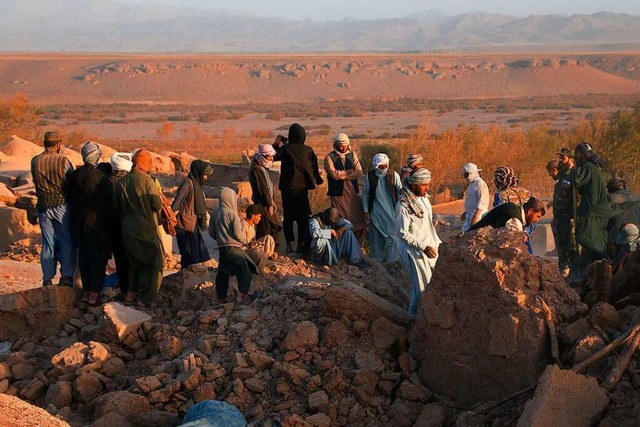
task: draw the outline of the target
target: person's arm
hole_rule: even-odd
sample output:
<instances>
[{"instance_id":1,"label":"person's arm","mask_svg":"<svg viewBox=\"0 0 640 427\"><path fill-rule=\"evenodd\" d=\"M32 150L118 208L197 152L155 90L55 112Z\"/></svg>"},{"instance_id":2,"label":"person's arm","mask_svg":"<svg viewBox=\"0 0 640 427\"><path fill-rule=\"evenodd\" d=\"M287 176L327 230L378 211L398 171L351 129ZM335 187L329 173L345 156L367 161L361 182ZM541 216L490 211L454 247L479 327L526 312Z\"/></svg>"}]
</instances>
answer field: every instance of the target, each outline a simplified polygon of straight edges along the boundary
<instances>
[{"instance_id":1,"label":"person's arm","mask_svg":"<svg viewBox=\"0 0 640 427\"><path fill-rule=\"evenodd\" d=\"M247 237L244 229L242 224L242 220L235 214L231 221L231 228L234 234L232 237L239 242L244 245L247 241Z\"/></svg>"},{"instance_id":2,"label":"person's arm","mask_svg":"<svg viewBox=\"0 0 640 427\"><path fill-rule=\"evenodd\" d=\"M571 175L571 179L576 188L582 187L586 185L591 181L592 177L592 169L596 166L590 163L586 163L585 165L578 167L574 168Z\"/></svg>"},{"instance_id":3,"label":"person's arm","mask_svg":"<svg viewBox=\"0 0 640 427\"><path fill-rule=\"evenodd\" d=\"M274 156L274 160L272 161L282 161L282 158L284 155L286 144L282 144L280 141L279 135L278 135L273 145L272 145L275 150L276 150L276 154Z\"/></svg>"},{"instance_id":4,"label":"person's arm","mask_svg":"<svg viewBox=\"0 0 640 427\"><path fill-rule=\"evenodd\" d=\"M317 185L321 185L324 181L321 176L320 173L319 169L317 156L311 148L309 148L310 152L310 158L314 177L316 184Z\"/></svg>"},{"instance_id":5,"label":"person's arm","mask_svg":"<svg viewBox=\"0 0 640 427\"><path fill-rule=\"evenodd\" d=\"M332 156L326 155L324 161L324 169L328 176L335 180L347 180L347 172L343 170L337 170L331 157Z\"/></svg>"},{"instance_id":6,"label":"person's arm","mask_svg":"<svg viewBox=\"0 0 640 427\"><path fill-rule=\"evenodd\" d=\"M337 231L336 229L337 238L340 238L345 231L354 229L353 228L353 224L349 221L348 220L343 218L337 225Z\"/></svg>"},{"instance_id":7,"label":"person's arm","mask_svg":"<svg viewBox=\"0 0 640 427\"><path fill-rule=\"evenodd\" d=\"M399 192L402 188L402 182L398 173L394 171L394 185L397 191Z\"/></svg>"},{"instance_id":8,"label":"person's arm","mask_svg":"<svg viewBox=\"0 0 640 427\"><path fill-rule=\"evenodd\" d=\"M499 192L497 192L494 194L493 203L492 207L496 207L503 203L503 201L501 197Z\"/></svg>"},{"instance_id":9,"label":"person's arm","mask_svg":"<svg viewBox=\"0 0 640 427\"><path fill-rule=\"evenodd\" d=\"M183 183L178 190L177 194L170 208L176 213L183 210L183 205L190 194L193 190L193 188L190 184L190 180L187 178Z\"/></svg>"},{"instance_id":10,"label":"person's arm","mask_svg":"<svg viewBox=\"0 0 640 427\"><path fill-rule=\"evenodd\" d=\"M369 223L370 219L370 215L368 211L369 205L369 200L370 194L369 196L370 188L369 178L367 174L365 177L363 189L361 197L362 201L363 210L365 215L365 220L367 224Z\"/></svg>"},{"instance_id":11,"label":"person's arm","mask_svg":"<svg viewBox=\"0 0 640 427\"><path fill-rule=\"evenodd\" d=\"M151 209L155 212L159 212L162 208L162 199L160 195L161 193L161 188L159 182L153 178L151 178L152 181L149 190L149 197Z\"/></svg>"},{"instance_id":12,"label":"person's arm","mask_svg":"<svg viewBox=\"0 0 640 427\"><path fill-rule=\"evenodd\" d=\"M363 170L360 162L356 152L354 150L353 155L353 169L348 170L347 173L347 180L351 180L356 179L362 176L363 176Z\"/></svg>"},{"instance_id":13,"label":"person's arm","mask_svg":"<svg viewBox=\"0 0 640 427\"><path fill-rule=\"evenodd\" d=\"M331 240L332 234L330 229L325 229L321 228L319 222L314 218L309 221L309 229L312 239L316 240L318 239Z\"/></svg>"},{"instance_id":14,"label":"person's arm","mask_svg":"<svg viewBox=\"0 0 640 427\"><path fill-rule=\"evenodd\" d=\"M411 217L407 209L402 202L397 204L396 211L396 217L399 228L398 237L408 245L428 255L429 258L434 258L437 254L437 248L428 246L426 240L410 232Z\"/></svg>"},{"instance_id":15,"label":"person's arm","mask_svg":"<svg viewBox=\"0 0 640 427\"><path fill-rule=\"evenodd\" d=\"M478 204L475 211L471 221L471 226L478 222L481 218L483 212L487 210L489 203L490 196L489 192L488 187L484 181L481 181L476 191L477 191Z\"/></svg>"}]
</instances>

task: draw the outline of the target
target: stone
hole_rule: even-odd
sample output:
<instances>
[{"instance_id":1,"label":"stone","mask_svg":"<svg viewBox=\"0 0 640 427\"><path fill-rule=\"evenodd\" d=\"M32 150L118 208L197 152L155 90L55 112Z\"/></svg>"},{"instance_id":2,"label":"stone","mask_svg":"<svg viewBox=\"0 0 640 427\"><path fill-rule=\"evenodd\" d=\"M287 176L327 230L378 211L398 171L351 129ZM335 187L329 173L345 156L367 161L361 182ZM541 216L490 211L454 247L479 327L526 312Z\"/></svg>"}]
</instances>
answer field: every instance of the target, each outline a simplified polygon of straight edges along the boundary
<instances>
[{"instance_id":1,"label":"stone","mask_svg":"<svg viewBox=\"0 0 640 427\"><path fill-rule=\"evenodd\" d=\"M12 371L8 363L4 362L0 364L0 380L9 379L13 378L13 377Z\"/></svg>"},{"instance_id":2,"label":"stone","mask_svg":"<svg viewBox=\"0 0 640 427\"><path fill-rule=\"evenodd\" d=\"M138 414L148 412L151 410L148 399L143 396L124 391L115 391L103 395L94 400L95 408L94 414L97 419L108 413L113 412L123 416L130 421Z\"/></svg>"},{"instance_id":3,"label":"stone","mask_svg":"<svg viewBox=\"0 0 640 427\"><path fill-rule=\"evenodd\" d=\"M207 400L215 400L216 396L215 389L216 391L215 383L208 382L201 385L194 391L193 395L193 399L195 403Z\"/></svg>"},{"instance_id":4,"label":"stone","mask_svg":"<svg viewBox=\"0 0 640 427\"><path fill-rule=\"evenodd\" d=\"M329 401L328 395L323 391L318 391L309 395L308 400L308 404L310 409L316 410L320 410L327 405L328 405Z\"/></svg>"},{"instance_id":5,"label":"stone","mask_svg":"<svg viewBox=\"0 0 640 427\"><path fill-rule=\"evenodd\" d=\"M140 377L135 379L134 381L139 390L144 393L148 393L156 390L162 387L160 380L155 376L146 376L144 377Z\"/></svg>"},{"instance_id":6,"label":"stone","mask_svg":"<svg viewBox=\"0 0 640 427\"><path fill-rule=\"evenodd\" d=\"M576 321L568 325L563 327L559 332L558 337L563 343L570 345L574 344L577 341L584 336L588 334L591 329L591 326L587 318L581 318Z\"/></svg>"},{"instance_id":7,"label":"stone","mask_svg":"<svg viewBox=\"0 0 640 427\"><path fill-rule=\"evenodd\" d=\"M421 385L418 379L414 377L403 381L398 390L398 396L402 399L409 401L415 402L426 403L432 398L432 393L428 389Z\"/></svg>"},{"instance_id":8,"label":"stone","mask_svg":"<svg viewBox=\"0 0 640 427\"><path fill-rule=\"evenodd\" d=\"M431 403L424 406L416 423L415 427L444 427L446 422L446 413L445 408L440 405L436 403Z\"/></svg>"},{"instance_id":9,"label":"stone","mask_svg":"<svg viewBox=\"0 0 640 427\"><path fill-rule=\"evenodd\" d=\"M89 403L99 395L102 393L102 384L98 378L90 374L80 374L73 383L73 389L75 398L83 403Z\"/></svg>"},{"instance_id":10,"label":"stone","mask_svg":"<svg viewBox=\"0 0 640 427\"><path fill-rule=\"evenodd\" d=\"M183 350L182 341L178 338L174 336L170 336L158 343L159 350L163 357L167 360L172 360L179 356Z\"/></svg>"},{"instance_id":11,"label":"stone","mask_svg":"<svg viewBox=\"0 0 640 427\"><path fill-rule=\"evenodd\" d=\"M164 411L154 410L148 412L136 415L133 419L133 424L137 427L174 427L180 423L181 418L178 414ZM192 404L188 402L179 409L182 411L186 411Z\"/></svg>"},{"instance_id":12,"label":"stone","mask_svg":"<svg viewBox=\"0 0 640 427\"><path fill-rule=\"evenodd\" d=\"M293 351L299 348L307 349L316 346L319 341L319 335L317 326L312 322L308 321L304 321L297 324L288 334L282 344L283 349L290 351Z\"/></svg>"},{"instance_id":13,"label":"stone","mask_svg":"<svg viewBox=\"0 0 640 427\"><path fill-rule=\"evenodd\" d=\"M91 341L87 344L89 345L89 350L87 356L87 362L97 362L102 363L106 361L111 357L110 350L108 346L102 343Z\"/></svg>"},{"instance_id":14,"label":"stone","mask_svg":"<svg viewBox=\"0 0 640 427\"><path fill-rule=\"evenodd\" d=\"M318 413L313 415L306 418L305 421L315 427L330 427L332 423L332 419L327 415L323 413Z\"/></svg>"},{"instance_id":15,"label":"stone","mask_svg":"<svg viewBox=\"0 0 640 427\"><path fill-rule=\"evenodd\" d=\"M125 363L118 357L112 357L103 364L100 370L102 374L110 378L116 375L126 369Z\"/></svg>"},{"instance_id":16,"label":"stone","mask_svg":"<svg viewBox=\"0 0 640 427\"><path fill-rule=\"evenodd\" d=\"M605 302L600 302L593 306L590 312L589 319L593 325L609 329L618 329L621 322L621 317L614 307Z\"/></svg>"},{"instance_id":17,"label":"stone","mask_svg":"<svg viewBox=\"0 0 640 427\"><path fill-rule=\"evenodd\" d=\"M283 371L286 376L295 384L299 383L310 376L310 373L304 369L290 363L283 363Z\"/></svg>"},{"instance_id":18,"label":"stone","mask_svg":"<svg viewBox=\"0 0 640 427\"><path fill-rule=\"evenodd\" d=\"M330 284L325 290L322 301L325 314L336 319L340 319L344 315L351 317L364 318L371 322L380 317L386 317L390 320L399 324L408 325L413 320L409 314L402 308L382 298L361 286L348 282L338 284Z\"/></svg>"},{"instance_id":19,"label":"stone","mask_svg":"<svg viewBox=\"0 0 640 427\"><path fill-rule=\"evenodd\" d=\"M52 404L59 408L70 406L72 402L72 384L69 382L64 382L60 381L50 386L45 396L45 402L48 404Z\"/></svg>"},{"instance_id":20,"label":"stone","mask_svg":"<svg viewBox=\"0 0 640 427\"><path fill-rule=\"evenodd\" d=\"M263 371L263 370L271 368L276 360L266 353L261 351L257 351L248 355L249 362L259 371Z\"/></svg>"},{"instance_id":21,"label":"stone","mask_svg":"<svg viewBox=\"0 0 640 427\"><path fill-rule=\"evenodd\" d=\"M328 347L336 347L344 345L353 337L353 333L351 331L343 322L339 321L334 321L327 325L324 332L324 336L322 340L322 344Z\"/></svg>"},{"instance_id":22,"label":"stone","mask_svg":"<svg viewBox=\"0 0 640 427\"><path fill-rule=\"evenodd\" d=\"M324 376L323 381L323 387L326 392L330 393L337 389L344 379L344 373L339 367L335 366L329 370Z\"/></svg>"},{"instance_id":23,"label":"stone","mask_svg":"<svg viewBox=\"0 0 640 427\"><path fill-rule=\"evenodd\" d=\"M91 427L134 427L134 425L130 422L123 416L115 412L111 412L106 414L99 418L91 424Z\"/></svg>"},{"instance_id":24,"label":"stone","mask_svg":"<svg viewBox=\"0 0 640 427\"><path fill-rule=\"evenodd\" d=\"M52 357L51 361L52 365L56 368L63 374L67 374L75 372L75 370L83 366L86 362L86 357L89 351L89 346L81 342L76 342Z\"/></svg>"},{"instance_id":25,"label":"stone","mask_svg":"<svg viewBox=\"0 0 640 427\"><path fill-rule=\"evenodd\" d=\"M36 367L33 363L29 361L24 361L26 362L21 362L11 367L11 372L14 379L15 380L31 379L35 375L37 371Z\"/></svg>"},{"instance_id":26,"label":"stone","mask_svg":"<svg viewBox=\"0 0 640 427\"><path fill-rule=\"evenodd\" d=\"M190 391L196 388L199 384L201 371L198 367L194 369L179 375L177 379L181 383L184 390Z\"/></svg>"},{"instance_id":27,"label":"stone","mask_svg":"<svg viewBox=\"0 0 640 427\"><path fill-rule=\"evenodd\" d=\"M116 302L110 302L103 306L104 313L108 323L113 329L119 339L121 340L129 333L137 329L143 323L152 319L151 316L143 312Z\"/></svg>"},{"instance_id":28,"label":"stone","mask_svg":"<svg viewBox=\"0 0 640 427\"><path fill-rule=\"evenodd\" d=\"M47 388L45 384L38 378L34 378L21 390L20 395L25 399L29 400L34 401L44 394Z\"/></svg>"},{"instance_id":29,"label":"stone","mask_svg":"<svg viewBox=\"0 0 640 427\"><path fill-rule=\"evenodd\" d=\"M372 351L357 350L354 356L354 360L356 365L359 369L366 370L379 373L385 370L384 363L382 360L382 358Z\"/></svg>"},{"instance_id":30,"label":"stone","mask_svg":"<svg viewBox=\"0 0 640 427\"><path fill-rule=\"evenodd\" d=\"M255 320L259 317L259 313L255 310L251 309L246 309L237 313L236 316L239 321L245 323L249 323Z\"/></svg>"},{"instance_id":31,"label":"stone","mask_svg":"<svg viewBox=\"0 0 640 427\"><path fill-rule=\"evenodd\" d=\"M399 337L406 333L406 329L394 323L383 317L377 319L372 323L370 331L373 337L375 347L384 350L389 349Z\"/></svg>"},{"instance_id":32,"label":"stone","mask_svg":"<svg viewBox=\"0 0 640 427\"><path fill-rule=\"evenodd\" d=\"M6 392L8 390L9 386L9 380L7 379L2 379L4 380L0 380L0 394L2 394Z\"/></svg>"},{"instance_id":33,"label":"stone","mask_svg":"<svg viewBox=\"0 0 640 427\"><path fill-rule=\"evenodd\" d=\"M265 382L261 379L257 377L253 377L244 381L244 384L246 388L254 392L259 393L263 393L266 388Z\"/></svg>"},{"instance_id":34,"label":"stone","mask_svg":"<svg viewBox=\"0 0 640 427\"><path fill-rule=\"evenodd\" d=\"M590 426L609 403L609 398L606 390L599 385L596 378L581 375L569 370L562 370L554 365L549 365L540 378L533 398L526 402L524 410L517 424L518 427L539 427L552 425L565 426Z\"/></svg>"}]
</instances>

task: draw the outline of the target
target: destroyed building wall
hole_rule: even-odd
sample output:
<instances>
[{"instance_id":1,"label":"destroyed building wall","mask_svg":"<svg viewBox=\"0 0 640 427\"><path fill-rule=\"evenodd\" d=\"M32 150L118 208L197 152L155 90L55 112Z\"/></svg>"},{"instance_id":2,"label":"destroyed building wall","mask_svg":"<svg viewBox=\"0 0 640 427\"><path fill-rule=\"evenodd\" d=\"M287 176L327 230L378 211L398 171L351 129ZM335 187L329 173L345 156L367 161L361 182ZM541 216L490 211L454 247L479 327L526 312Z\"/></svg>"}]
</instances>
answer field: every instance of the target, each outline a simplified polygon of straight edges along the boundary
<instances>
[{"instance_id":1,"label":"destroyed building wall","mask_svg":"<svg viewBox=\"0 0 640 427\"><path fill-rule=\"evenodd\" d=\"M560 276L554 263L529 255L524 244L524 234L507 230L486 228L451 240L440 246L440 256L431 284L423 296L418 315L411 336L411 353L421 365L420 375L425 384L435 392L466 404L500 399L535 383L551 359L548 333L540 304L535 297L541 296L561 320L585 308L577 294L566 286Z\"/></svg>"}]
</instances>

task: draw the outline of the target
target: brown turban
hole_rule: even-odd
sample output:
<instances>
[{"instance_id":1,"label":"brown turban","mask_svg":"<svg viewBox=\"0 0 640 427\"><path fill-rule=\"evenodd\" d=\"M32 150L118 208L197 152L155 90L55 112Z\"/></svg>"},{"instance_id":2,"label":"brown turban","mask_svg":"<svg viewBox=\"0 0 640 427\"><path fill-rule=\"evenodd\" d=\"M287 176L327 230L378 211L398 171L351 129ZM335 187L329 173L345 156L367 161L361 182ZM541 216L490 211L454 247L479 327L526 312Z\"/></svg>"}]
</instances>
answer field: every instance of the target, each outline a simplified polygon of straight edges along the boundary
<instances>
[{"instance_id":1,"label":"brown turban","mask_svg":"<svg viewBox=\"0 0 640 427\"><path fill-rule=\"evenodd\" d=\"M146 173L150 173L152 166L152 158L150 153L145 149L141 149L134 155L132 160L133 162L133 169L141 171Z\"/></svg>"}]
</instances>

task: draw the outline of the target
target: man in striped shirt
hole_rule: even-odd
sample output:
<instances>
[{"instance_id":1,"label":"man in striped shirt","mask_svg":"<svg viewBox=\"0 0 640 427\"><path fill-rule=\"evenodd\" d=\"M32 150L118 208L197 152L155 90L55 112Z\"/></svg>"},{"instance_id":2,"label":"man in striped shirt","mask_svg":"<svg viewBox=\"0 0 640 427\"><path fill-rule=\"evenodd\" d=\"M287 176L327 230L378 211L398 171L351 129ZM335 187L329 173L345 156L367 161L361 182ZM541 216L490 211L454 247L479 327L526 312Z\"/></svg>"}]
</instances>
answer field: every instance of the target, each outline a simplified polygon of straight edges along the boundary
<instances>
[{"instance_id":1,"label":"man in striped shirt","mask_svg":"<svg viewBox=\"0 0 640 427\"><path fill-rule=\"evenodd\" d=\"M41 263L43 275L43 286L51 285L59 262L61 275L59 285L73 286L73 276L76 265L76 246L71 236L70 223L71 212L65 194L67 178L74 169L69 159L59 154L61 143L61 136L55 131L45 132L44 141L45 151L31 159L31 170L38 199L37 206L37 213L42 235Z\"/></svg>"}]
</instances>

